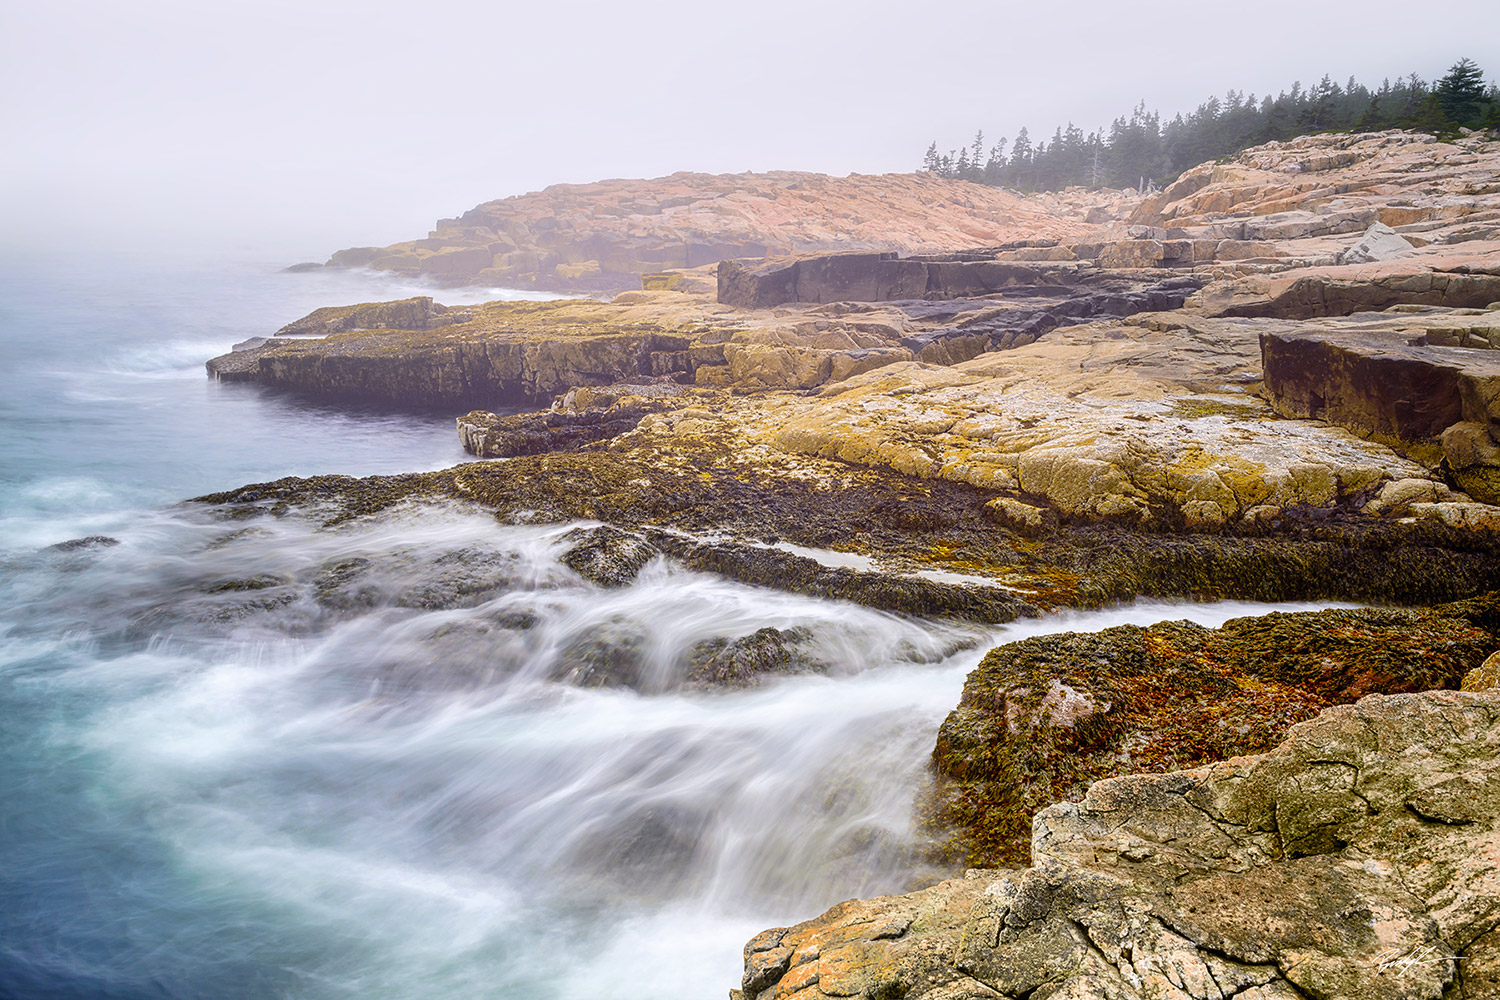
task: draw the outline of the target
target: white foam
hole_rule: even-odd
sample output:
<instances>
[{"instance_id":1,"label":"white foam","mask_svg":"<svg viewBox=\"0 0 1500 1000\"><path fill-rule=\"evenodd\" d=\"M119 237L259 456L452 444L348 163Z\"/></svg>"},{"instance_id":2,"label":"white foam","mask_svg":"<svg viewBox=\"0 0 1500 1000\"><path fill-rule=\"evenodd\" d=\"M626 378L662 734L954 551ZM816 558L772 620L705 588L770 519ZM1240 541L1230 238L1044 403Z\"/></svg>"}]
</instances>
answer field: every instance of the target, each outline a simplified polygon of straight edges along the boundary
<instances>
[{"instance_id":1,"label":"white foam","mask_svg":"<svg viewBox=\"0 0 1500 1000\"><path fill-rule=\"evenodd\" d=\"M503 984L528 996L595 997L602 982L630 984L629 992L679 998L713 995L738 982L741 944L758 929L812 916L841 898L899 890L905 880L912 804L939 723L957 702L965 677L992 642L1045 633L1185 617L1209 626L1266 606L1157 602L1022 621L994 629L926 623L847 604L752 588L656 562L633 585L609 590L584 583L555 561L566 526L501 526L483 513L455 507L401 511L322 532L295 518L220 523L190 509L145 520L123 539L122 558L101 559L37 590L29 624L125 621L142 611L202 600L203 581L266 574L287 580L285 615L203 624L168 617L157 640L123 649L73 639L67 669L47 680L99 705L56 736L54 752L98 759L88 790L174 858L175 876L151 888L169 909L206 896L247 924L234 943L249 961L283 962L277 943L288 934L331 959L295 973L317 978L327 995L461 996ZM562 686L546 681L570 642L610 623L636 629L662 689L701 639L806 625L830 674L781 677L750 690L658 693ZM451 550L503 555L513 588L475 606L432 610L385 605L330 621L306 616L312 578L331 561L370 559L369 580L393 594ZM519 611L535 619L529 628L493 631L485 657L516 657L513 669L466 684L474 643L442 644L442 629L482 628ZM0 644L0 674L38 649L18 640ZM490 564L473 555L462 564L477 573ZM273 591L231 592L229 602Z\"/></svg>"}]
</instances>

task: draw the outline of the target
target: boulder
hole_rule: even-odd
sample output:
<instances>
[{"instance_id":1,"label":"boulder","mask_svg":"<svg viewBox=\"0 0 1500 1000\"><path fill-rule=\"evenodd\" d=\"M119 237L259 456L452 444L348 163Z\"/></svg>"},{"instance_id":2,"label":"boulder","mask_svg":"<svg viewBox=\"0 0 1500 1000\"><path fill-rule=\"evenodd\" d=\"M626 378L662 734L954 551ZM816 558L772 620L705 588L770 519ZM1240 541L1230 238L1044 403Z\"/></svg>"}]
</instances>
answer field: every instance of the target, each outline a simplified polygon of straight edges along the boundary
<instances>
[{"instance_id":1,"label":"boulder","mask_svg":"<svg viewBox=\"0 0 1500 1000\"><path fill-rule=\"evenodd\" d=\"M1465 420L1442 431L1441 441L1444 458L1455 484L1474 499L1487 504L1500 503L1500 445L1496 444L1485 424Z\"/></svg>"},{"instance_id":2,"label":"boulder","mask_svg":"<svg viewBox=\"0 0 1500 1000\"><path fill-rule=\"evenodd\" d=\"M661 552L640 536L608 525L589 528L574 528L562 536L561 543L565 548L559 560L586 580L604 587L619 587L633 582L642 568Z\"/></svg>"},{"instance_id":3,"label":"boulder","mask_svg":"<svg viewBox=\"0 0 1500 1000\"><path fill-rule=\"evenodd\" d=\"M1056 523L1056 513L1049 508L1028 504L1013 498L1001 496L985 504L985 510L996 522L1024 534L1032 534L1037 533Z\"/></svg>"},{"instance_id":4,"label":"boulder","mask_svg":"<svg viewBox=\"0 0 1500 1000\"><path fill-rule=\"evenodd\" d=\"M620 616L613 616L604 621L585 628L566 642L553 659L547 679L586 688L614 688L625 687L643 691L656 691L649 636L637 625Z\"/></svg>"},{"instance_id":5,"label":"boulder","mask_svg":"<svg viewBox=\"0 0 1500 1000\"><path fill-rule=\"evenodd\" d=\"M1461 686L1462 691L1487 691L1500 690L1500 652L1491 655L1478 667L1470 671L1464 676Z\"/></svg>"},{"instance_id":6,"label":"boulder","mask_svg":"<svg viewBox=\"0 0 1500 1000\"><path fill-rule=\"evenodd\" d=\"M687 678L688 683L718 687L745 687L760 683L766 676L828 671L828 665L811 653L808 647L814 635L810 628L799 626L790 629L762 628L750 634L731 638L719 637L696 644L690 656Z\"/></svg>"},{"instance_id":7,"label":"boulder","mask_svg":"<svg viewBox=\"0 0 1500 1000\"><path fill-rule=\"evenodd\" d=\"M1411 252L1415 247L1388 225L1381 222L1374 222L1365 232L1364 236L1352 246L1340 253L1336 259L1342 264L1354 264L1390 260Z\"/></svg>"},{"instance_id":8,"label":"boulder","mask_svg":"<svg viewBox=\"0 0 1500 1000\"><path fill-rule=\"evenodd\" d=\"M1436 442L1446 429L1464 420L1487 428L1500 425L1500 353L1407 344L1389 334L1346 330L1269 330L1260 336L1267 400L1283 416L1322 419L1397 447Z\"/></svg>"},{"instance_id":9,"label":"boulder","mask_svg":"<svg viewBox=\"0 0 1500 1000\"><path fill-rule=\"evenodd\" d=\"M1442 483L1427 479L1408 478L1384 482L1374 497L1363 506L1363 512L1368 514L1397 516L1409 514L1413 504L1442 502L1466 497L1462 494L1455 493Z\"/></svg>"}]
</instances>

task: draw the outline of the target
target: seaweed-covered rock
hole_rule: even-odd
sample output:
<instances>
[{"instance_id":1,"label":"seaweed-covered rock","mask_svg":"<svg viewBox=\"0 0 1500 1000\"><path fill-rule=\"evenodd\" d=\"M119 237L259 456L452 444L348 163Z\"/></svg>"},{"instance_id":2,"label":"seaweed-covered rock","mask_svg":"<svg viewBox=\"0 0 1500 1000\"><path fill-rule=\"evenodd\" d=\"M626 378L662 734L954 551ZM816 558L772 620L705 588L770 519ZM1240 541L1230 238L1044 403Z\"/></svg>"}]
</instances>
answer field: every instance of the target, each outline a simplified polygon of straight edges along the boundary
<instances>
[{"instance_id":1,"label":"seaweed-covered rock","mask_svg":"<svg viewBox=\"0 0 1500 1000\"><path fill-rule=\"evenodd\" d=\"M1123 626L1096 633L1037 637L994 648L968 677L960 703L941 726L934 754L935 778L924 794L924 822L936 833L947 833L948 857L981 866L1025 863L1033 812L1052 802L1080 798L1091 782L1117 774L1198 766L1210 761L1269 749L1291 725L1325 708L1370 694L1454 688L1500 644L1500 595L1423 610L1370 609L1270 615L1232 620L1218 630L1173 621L1146 628Z\"/></svg>"},{"instance_id":2,"label":"seaweed-covered rock","mask_svg":"<svg viewBox=\"0 0 1500 1000\"><path fill-rule=\"evenodd\" d=\"M119 540L109 536L93 535L84 537L72 539L48 546L40 551L45 552L67 553L112 547L120 544Z\"/></svg>"},{"instance_id":3,"label":"seaweed-covered rock","mask_svg":"<svg viewBox=\"0 0 1500 1000\"><path fill-rule=\"evenodd\" d=\"M373 560L362 555L346 558L329 560L319 567L312 582L314 600L321 606L331 611L342 612L361 610L376 606L382 600L382 592L372 579Z\"/></svg>"},{"instance_id":4,"label":"seaweed-covered rock","mask_svg":"<svg viewBox=\"0 0 1500 1000\"><path fill-rule=\"evenodd\" d=\"M576 635L558 652L549 679L584 687L626 687L642 690L653 689L649 657L649 638L640 627L621 617L613 617Z\"/></svg>"},{"instance_id":5,"label":"seaweed-covered rock","mask_svg":"<svg viewBox=\"0 0 1500 1000\"><path fill-rule=\"evenodd\" d=\"M328 527L409 504L460 502L480 506L506 522L542 523L589 519L639 529L654 546L690 567L750 583L909 613L1001 623L1046 607L1099 605L1140 595L1273 601L1331 599L1410 604L1450 601L1500 587L1500 534L1451 525L1439 517L1371 517L1343 508L1281 508L1273 519L1211 535L1133 531L1119 524L1064 524L1042 539L1024 539L996 524L985 507L997 494L969 483L915 477L757 448L708 419L683 417L666 433L633 432L613 441L609 450L554 453L399 476L288 478L198 498L232 517L305 511ZM726 538L784 540L799 546L835 548L883 560L869 570L830 565L781 549ZM912 571L962 574L959 581Z\"/></svg>"},{"instance_id":6,"label":"seaweed-covered rock","mask_svg":"<svg viewBox=\"0 0 1500 1000\"><path fill-rule=\"evenodd\" d=\"M813 631L803 625L789 629L762 628L750 634L732 638L719 637L698 643L691 652L687 676L688 683L725 687L744 687L758 683L764 676L825 671L827 665L808 653L806 646L813 637Z\"/></svg>"},{"instance_id":7,"label":"seaweed-covered rock","mask_svg":"<svg viewBox=\"0 0 1500 1000\"><path fill-rule=\"evenodd\" d=\"M659 550L640 536L608 525L574 529L563 535L562 542L568 547L559 558L561 562L587 580L603 587L620 587L632 582L648 562L660 554Z\"/></svg>"},{"instance_id":8,"label":"seaweed-covered rock","mask_svg":"<svg viewBox=\"0 0 1500 1000\"><path fill-rule=\"evenodd\" d=\"M422 567L415 580L411 581L396 594L394 603L399 606L424 610L441 610L476 606L509 589L515 582L515 558L507 553L468 548L444 553Z\"/></svg>"}]
</instances>

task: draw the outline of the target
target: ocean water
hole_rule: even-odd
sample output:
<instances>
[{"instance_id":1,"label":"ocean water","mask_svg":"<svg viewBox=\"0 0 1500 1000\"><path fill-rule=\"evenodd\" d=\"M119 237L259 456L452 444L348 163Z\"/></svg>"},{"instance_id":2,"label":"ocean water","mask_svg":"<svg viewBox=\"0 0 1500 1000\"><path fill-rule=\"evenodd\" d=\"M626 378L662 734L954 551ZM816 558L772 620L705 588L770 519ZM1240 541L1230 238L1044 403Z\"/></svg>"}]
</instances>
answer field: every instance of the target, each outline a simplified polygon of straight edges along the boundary
<instances>
[{"instance_id":1,"label":"ocean water","mask_svg":"<svg viewBox=\"0 0 1500 1000\"><path fill-rule=\"evenodd\" d=\"M285 274L267 259L219 257L172 261L37 259L6 262L0 305L0 997L11 998L718 998L738 982L742 942L764 927L805 919L845 897L903 890L914 871L910 807L939 722L956 703L965 675L993 642L1024 635L1186 617L1209 625L1262 607L1146 603L984 630L751 588L655 562L628 588L600 590L557 561L565 526L506 526L461 506L408 509L323 532L296 518L230 519L182 498L287 474L408 472L462 461L450 413L363 413L204 378L203 360L325 304L413 295L423 290L364 273ZM677 684L696 644L764 629L806 627L823 674L785 678L749 691L690 692ZM641 690L585 689L565 682L579 664L600 655L629 657L642 677ZM51 547L84 536L108 536L115 544Z\"/></svg>"}]
</instances>

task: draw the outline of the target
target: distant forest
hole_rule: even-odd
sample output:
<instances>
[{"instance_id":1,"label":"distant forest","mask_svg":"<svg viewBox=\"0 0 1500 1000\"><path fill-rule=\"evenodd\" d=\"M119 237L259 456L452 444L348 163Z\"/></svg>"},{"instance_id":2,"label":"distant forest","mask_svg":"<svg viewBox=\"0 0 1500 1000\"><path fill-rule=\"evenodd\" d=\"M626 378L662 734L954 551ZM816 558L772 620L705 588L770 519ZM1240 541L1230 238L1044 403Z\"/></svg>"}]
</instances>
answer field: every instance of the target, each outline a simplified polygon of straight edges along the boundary
<instances>
[{"instance_id":1,"label":"distant forest","mask_svg":"<svg viewBox=\"0 0 1500 1000\"><path fill-rule=\"evenodd\" d=\"M1128 117L1115 118L1106 135L1101 129L1087 134L1071 123L1055 131L1050 141L1035 142L1023 126L1012 142L1003 139L988 148L981 130L968 148L940 154L935 141L925 155L922 168L938 175L1024 191L1058 190L1070 186L1127 188L1147 182L1163 185L1188 168L1269 141L1325 132L1359 132L1403 128L1443 135L1456 135L1459 129L1500 128L1500 86L1486 84L1481 67L1465 57L1432 85L1414 74L1371 90L1352 78L1342 87L1326 76L1309 90L1297 83L1274 98L1229 91L1222 100L1213 96L1191 113L1163 123L1159 114L1140 103Z\"/></svg>"}]
</instances>

